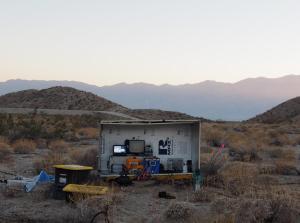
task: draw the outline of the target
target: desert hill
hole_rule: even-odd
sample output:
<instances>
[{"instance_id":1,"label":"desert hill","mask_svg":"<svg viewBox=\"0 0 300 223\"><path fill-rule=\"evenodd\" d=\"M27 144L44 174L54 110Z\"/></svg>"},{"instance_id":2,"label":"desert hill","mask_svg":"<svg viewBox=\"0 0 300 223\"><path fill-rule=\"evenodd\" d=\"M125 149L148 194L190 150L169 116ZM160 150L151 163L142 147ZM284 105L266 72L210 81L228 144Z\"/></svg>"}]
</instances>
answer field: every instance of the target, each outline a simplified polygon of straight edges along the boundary
<instances>
[{"instance_id":1,"label":"desert hill","mask_svg":"<svg viewBox=\"0 0 300 223\"><path fill-rule=\"evenodd\" d=\"M81 91L70 87L52 87L47 89L37 90L25 90L7 94L0 97L0 108L15 108L38 109L68 110L97 111L118 112L117 118L126 118L126 116L122 117L122 114L127 115L132 118L145 119L194 119L194 117L183 113L178 112L150 109L130 109L99 96L85 91Z\"/></svg>"},{"instance_id":2,"label":"desert hill","mask_svg":"<svg viewBox=\"0 0 300 223\"><path fill-rule=\"evenodd\" d=\"M300 123L300 97L296 97L278 105L270 110L249 120L249 121L253 122L272 123L291 122L296 123Z\"/></svg>"},{"instance_id":3,"label":"desert hill","mask_svg":"<svg viewBox=\"0 0 300 223\"><path fill-rule=\"evenodd\" d=\"M300 95L300 75L289 75L278 78L253 78L245 79L235 83L229 83L210 81L206 81L192 84L170 85L166 84L162 85L156 85L145 83L130 83L132 84L121 83L113 85L100 87L95 85L72 81L54 81L32 80L9 80L4 82L0 82L0 96L12 92L29 89L44 89L55 86L66 86L95 94L132 109L156 109L172 111L176 111L199 117L200 116L216 120L218 119L235 121L246 120L264 112L281 103L289 99Z\"/></svg>"},{"instance_id":4,"label":"desert hill","mask_svg":"<svg viewBox=\"0 0 300 223\"><path fill-rule=\"evenodd\" d=\"M0 97L0 107L15 108L27 108L50 109L75 110L90 110L95 111L99 110L108 111L125 111L128 109L104 98L85 91L80 91L76 89L68 87L51 87L51 88L40 90L26 90L13 93L10 93Z\"/></svg>"}]
</instances>

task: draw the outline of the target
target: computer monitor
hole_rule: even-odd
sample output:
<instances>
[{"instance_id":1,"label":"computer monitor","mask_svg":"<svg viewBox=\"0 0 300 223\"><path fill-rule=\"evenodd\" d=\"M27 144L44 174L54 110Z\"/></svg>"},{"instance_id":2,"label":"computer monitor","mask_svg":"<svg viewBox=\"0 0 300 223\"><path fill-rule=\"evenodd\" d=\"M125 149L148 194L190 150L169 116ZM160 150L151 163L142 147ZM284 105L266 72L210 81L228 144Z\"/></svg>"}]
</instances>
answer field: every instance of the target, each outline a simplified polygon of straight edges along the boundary
<instances>
[{"instance_id":1,"label":"computer monitor","mask_svg":"<svg viewBox=\"0 0 300 223\"><path fill-rule=\"evenodd\" d=\"M126 149L125 145L114 145L113 148L113 154L117 156L127 155L126 154Z\"/></svg>"},{"instance_id":2,"label":"computer monitor","mask_svg":"<svg viewBox=\"0 0 300 223\"><path fill-rule=\"evenodd\" d=\"M128 149L129 147L129 153L134 154L143 154L145 149L145 141L143 140L129 140L129 144Z\"/></svg>"}]
</instances>

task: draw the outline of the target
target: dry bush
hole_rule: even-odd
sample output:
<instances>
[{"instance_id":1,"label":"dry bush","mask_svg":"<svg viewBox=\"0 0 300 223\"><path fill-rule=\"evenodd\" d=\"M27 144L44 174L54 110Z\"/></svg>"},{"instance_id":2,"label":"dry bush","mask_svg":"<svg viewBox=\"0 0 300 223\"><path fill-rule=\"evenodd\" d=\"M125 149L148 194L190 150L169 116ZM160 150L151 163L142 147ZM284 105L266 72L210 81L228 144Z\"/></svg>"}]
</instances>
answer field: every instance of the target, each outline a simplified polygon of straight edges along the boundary
<instances>
[{"instance_id":1,"label":"dry bush","mask_svg":"<svg viewBox=\"0 0 300 223\"><path fill-rule=\"evenodd\" d=\"M68 145L65 141L61 140L56 140L51 142L50 142L48 146L49 149L54 152L59 153L64 153L68 152Z\"/></svg>"},{"instance_id":2,"label":"dry bush","mask_svg":"<svg viewBox=\"0 0 300 223\"><path fill-rule=\"evenodd\" d=\"M281 133L281 132L277 130L278 131L274 130L271 130L269 133L269 144L272 145L279 146L292 145L293 143L292 141L286 133Z\"/></svg>"},{"instance_id":3,"label":"dry bush","mask_svg":"<svg viewBox=\"0 0 300 223\"><path fill-rule=\"evenodd\" d=\"M193 209L189 203L185 202L174 202L170 204L165 213L166 218L175 220L185 220L191 217L193 213Z\"/></svg>"},{"instance_id":4,"label":"dry bush","mask_svg":"<svg viewBox=\"0 0 300 223\"><path fill-rule=\"evenodd\" d=\"M211 194L210 193L210 192L207 187L201 187L200 190L193 192L192 197L192 201L195 202L210 202L213 198Z\"/></svg>"},{"instance_id":5,"label":"dry bush","mask_svg":"<svg viewBox=\"0 0 300 223\"><path fill-rule=\"evenodd\" d=\"M51 151L46 155L44 156L40 159L35 161L33 165L37 173L38 173L42 170L44 170L49 173L54 173L53 165L66 164L70 164L70 159L66 156L63 155L65 154L57 153Z\"/></svg>"},{"instance_id":6,"label":"dry bush","mask_svg":"<svg viewBox=\"0 0 300 223\"><path fill-rule=\"evenodd\" d=\"M219 172L219 174L222 178L226 190L227 190L232 194L237 196L243 194L249 190L253 187L257 177L259 173L258 168L255 166L247 163L239 162L234 162L223 167Z\"/></svg>"},{"instance_id":7,"label":"dry bush","mask_svg":"<svg viewBox=\"0 0 300 223\"><path fill-rule=\"evenodd\" d=\"M276 162L275 160L275 164L276 172L277 174L286 175L298 175L299 173L298 169L297 171L297 166L295 162L284 160L277 160Z\"/></svg>"},{"instance_id":8,"label":"dry bush","mask_svg":"<svg viewBox=\"0 0 300 223\"><path fill-rule=\"evenodd\" d=\"M212 153L213 149L211 147L205 146L201 146L201 152L200 150L201 154L204 153Z\"/></svg>"},{"instance_id":9,"label":"dry bush","mask_svg":"<svg viewBox=\"0 0 300 223\"><path fill-rule=\"evenodd\" d=\"M225 134L224 132L218 129L211 127L212 128L207 127L209 128L204 128L203 131L204 131L203 134L205 140L208 145L216 147L220 147L224 142Z\"/></svg>"},{"instance_id":10,"label":"dry bush","mask_svg":"<svg viewBox=\"0 0 300 223\"><path fill-rule=\"evenodd\" d=\"M300 145L300 135L296 136L293 140L293 145L298 146L296 145Z\"/></svg>"},{"instance_id":11,"label":"dry bush","mask_svg":"<svg viewBox=\"0 0 300 223\"><path fill-rule=\"evenodd\" d=\"M97 219L103 219L105 223L106 222L110 222L110 219L113 218L113 211L114 207L122 201L121 196L119 196L113 193L108 193L108 194L101 196L95 196L87 198L80 199L80 198L76 200L76 209L78 210L77 221L90 222L94 217L95 223Z\"/></svg>"},{"instance_id":12,"label":"dry bush","mask_svg":"<svg viewBox=\"0 0 300 223\"><path fill-rule=\"evenodd\" d=\"M226 214L219 214L215 219L213 222L216 223L235 223L235 216L232 214L224 213Z\"/></svg>"},{"instance_id":13,"label":"dry bush","mask_svg":"<svg viewBox=\"0 0 300 223\"><path fill-rule=\"evenodd\" d=\"M280 223L291 222L295 222L297 215L299 216L299 211L297 207L297 201L293 197L291 191L281 188L280 188L270 186L265 188L261 191L257 191L253 193L250 199L245 199L240 200L238 207L236 210L236 222L275 222Z\"/></svg>"},{"instance_id":14,"label":"dry bush","mask_svg":"<svg viewBox=\"0 0 300 223\"><path fill-rule=\"evenodd\" d=\"M262 174L276 174L276 167L275 165L267 164L263 164L259 165L259 173Z\"/></svg>"},{"instance_id":15,"label":"dry bush","mask_svg":"<svg viewBox=\"0 0 300 223\"><path fill-rule=\"evenodd\" d=\"M258 154L258 146L254 144L252 144L248 141L244 140L245 141L240 140L240 141L233 142L231 145L231 147L229 150L229 154L233 159L235 161L249 162L254 161L260 160L260 158Z\"/></svg>"},{"instance_id":16,"label":"dry bush","mask_svg":"<svg viewBox=\"0 0 300 223\"><path fill-rule=\"evenodd\" d=\"M99 129L95 128L81 128L76 131L77 134L76 134L78 138L85 139L97 139L99 136Z\"/></svg>"},{"instance_id":17,"label":"dry bush","mask_svg":"<svg viewBox=\"0 0 300 223\"><path fill-rule=\"evenodd\" d=\"M269 150L269 154L271 158L281 158L283 156L283 152L284 153L282 148L274 148Z\"/></svg>"},{"instance_id":18,"label":"dry bush","mask_svg":"<svg viewBox=\"0 0 300 223\"><path fill-rule=\"evenodd\" d=\"M230 213L238 207L238 202L239 200L234 198L224 197L217 197L211 204L211 210L216 213L220 214L223 213Z\"/></svg>"},{"instance_id":19,"label":"dry bush","mask_svg":"<svg viewBox=\"0 0 300 223\"><path fill-rule=\"evenodd\" d=\"M97 168L97 149L96 149L92 148L94 149L82 150L75 150L70 153L70 156L72 160L76 162L76 163L80 165L91 166L95 168Z\"/></svg>"},{"instance_id":20,"label":"dry bush","mask_svg":"<svg viewBox=\"0 0 300 223\"><path fill-rule=\"evenodd\" d=\"M16 153L24 154L33 153L36 149L36 144L33 140L23 139L19 139L21 140L17 140L13 145L14 151Z\"/></svg>"},{"instance_id":21,"label":"dry bush","mask_svg":"<svg viewBox=\"0 0 300 223\"><path fill-rule=\"evenodd\" d=\"M3 142L0 142L0 161L2 161L7 160L10 156L12 151L10 147L7 143Z\"/></svg>"},{"instance_id":22,"label":"dry bush","mask_svg":"<svg viewBox=\"0 0 300 223\"><path fill-rule=\"evenodd\" d=\"M272 211L271 207L268 202L267 202L263 200L241 200L240 205L235 214L235 222L238 223L249 223L264 222L268 222L272 215Z\"/></svg>"},{"instance_id":23,"label":"dry bush","mask_svg":"<svg viewBox=\"0 0 300 223\"><path fill-rule=\"evenodd\" d=\"M295 150L290 148L291 149L287 148L274 148L270 150L269 149L269 154L271 158L278 158L286 160L291 161L296 159L296 154Z\"/></svg>"}]
</instances>

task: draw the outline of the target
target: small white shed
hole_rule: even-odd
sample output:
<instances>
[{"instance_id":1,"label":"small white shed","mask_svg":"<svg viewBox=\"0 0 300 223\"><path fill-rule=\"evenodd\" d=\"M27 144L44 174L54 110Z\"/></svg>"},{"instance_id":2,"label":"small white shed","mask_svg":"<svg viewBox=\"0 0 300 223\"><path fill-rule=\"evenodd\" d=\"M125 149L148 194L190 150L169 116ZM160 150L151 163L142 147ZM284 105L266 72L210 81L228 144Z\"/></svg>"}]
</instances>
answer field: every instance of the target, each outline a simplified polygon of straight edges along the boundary
<instances>
[{"instance_id":1,"label":"small white shed","mask_svg":"<svg viewBox=\"0 0 300 223\"><path fill-rule=\"evenodd\" d=\"M200 138L201 124L199 120L125 120L120 121L102 121L100 124L100 133L98 159L98 170L100 174L110 174L117 173L121 165L125 163L127 158L135 156L141 159L149 156L159 158L160 162L161 171L170 172L191 172L200 167Z\"/></svg>"}]
</instances>

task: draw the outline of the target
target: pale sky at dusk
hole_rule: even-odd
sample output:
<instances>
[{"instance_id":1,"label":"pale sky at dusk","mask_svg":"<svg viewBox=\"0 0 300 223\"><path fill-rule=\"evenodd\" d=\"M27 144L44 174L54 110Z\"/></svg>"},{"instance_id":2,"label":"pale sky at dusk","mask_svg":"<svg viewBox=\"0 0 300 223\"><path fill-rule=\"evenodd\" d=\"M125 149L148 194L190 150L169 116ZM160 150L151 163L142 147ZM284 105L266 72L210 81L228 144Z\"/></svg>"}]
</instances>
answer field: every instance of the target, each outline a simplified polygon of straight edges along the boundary
<instances>
[{"instance_id":1,"label":"pale sky at dusk","mask_svg":"<svg viewBox=\"0 0 300 223\"><path fill-rule=\"evenodd\" d=\"M0 0L0 81L17 78L47 80L74 80L99 85L106 85L121 82L145 82L157 84L169 83L173 84L194 83L209 79L218 81L233 82L246 78L259 76L277 77L289 74L300 74L300 0L158 0L80 0Z\"/></svg>"}]
</instances>

